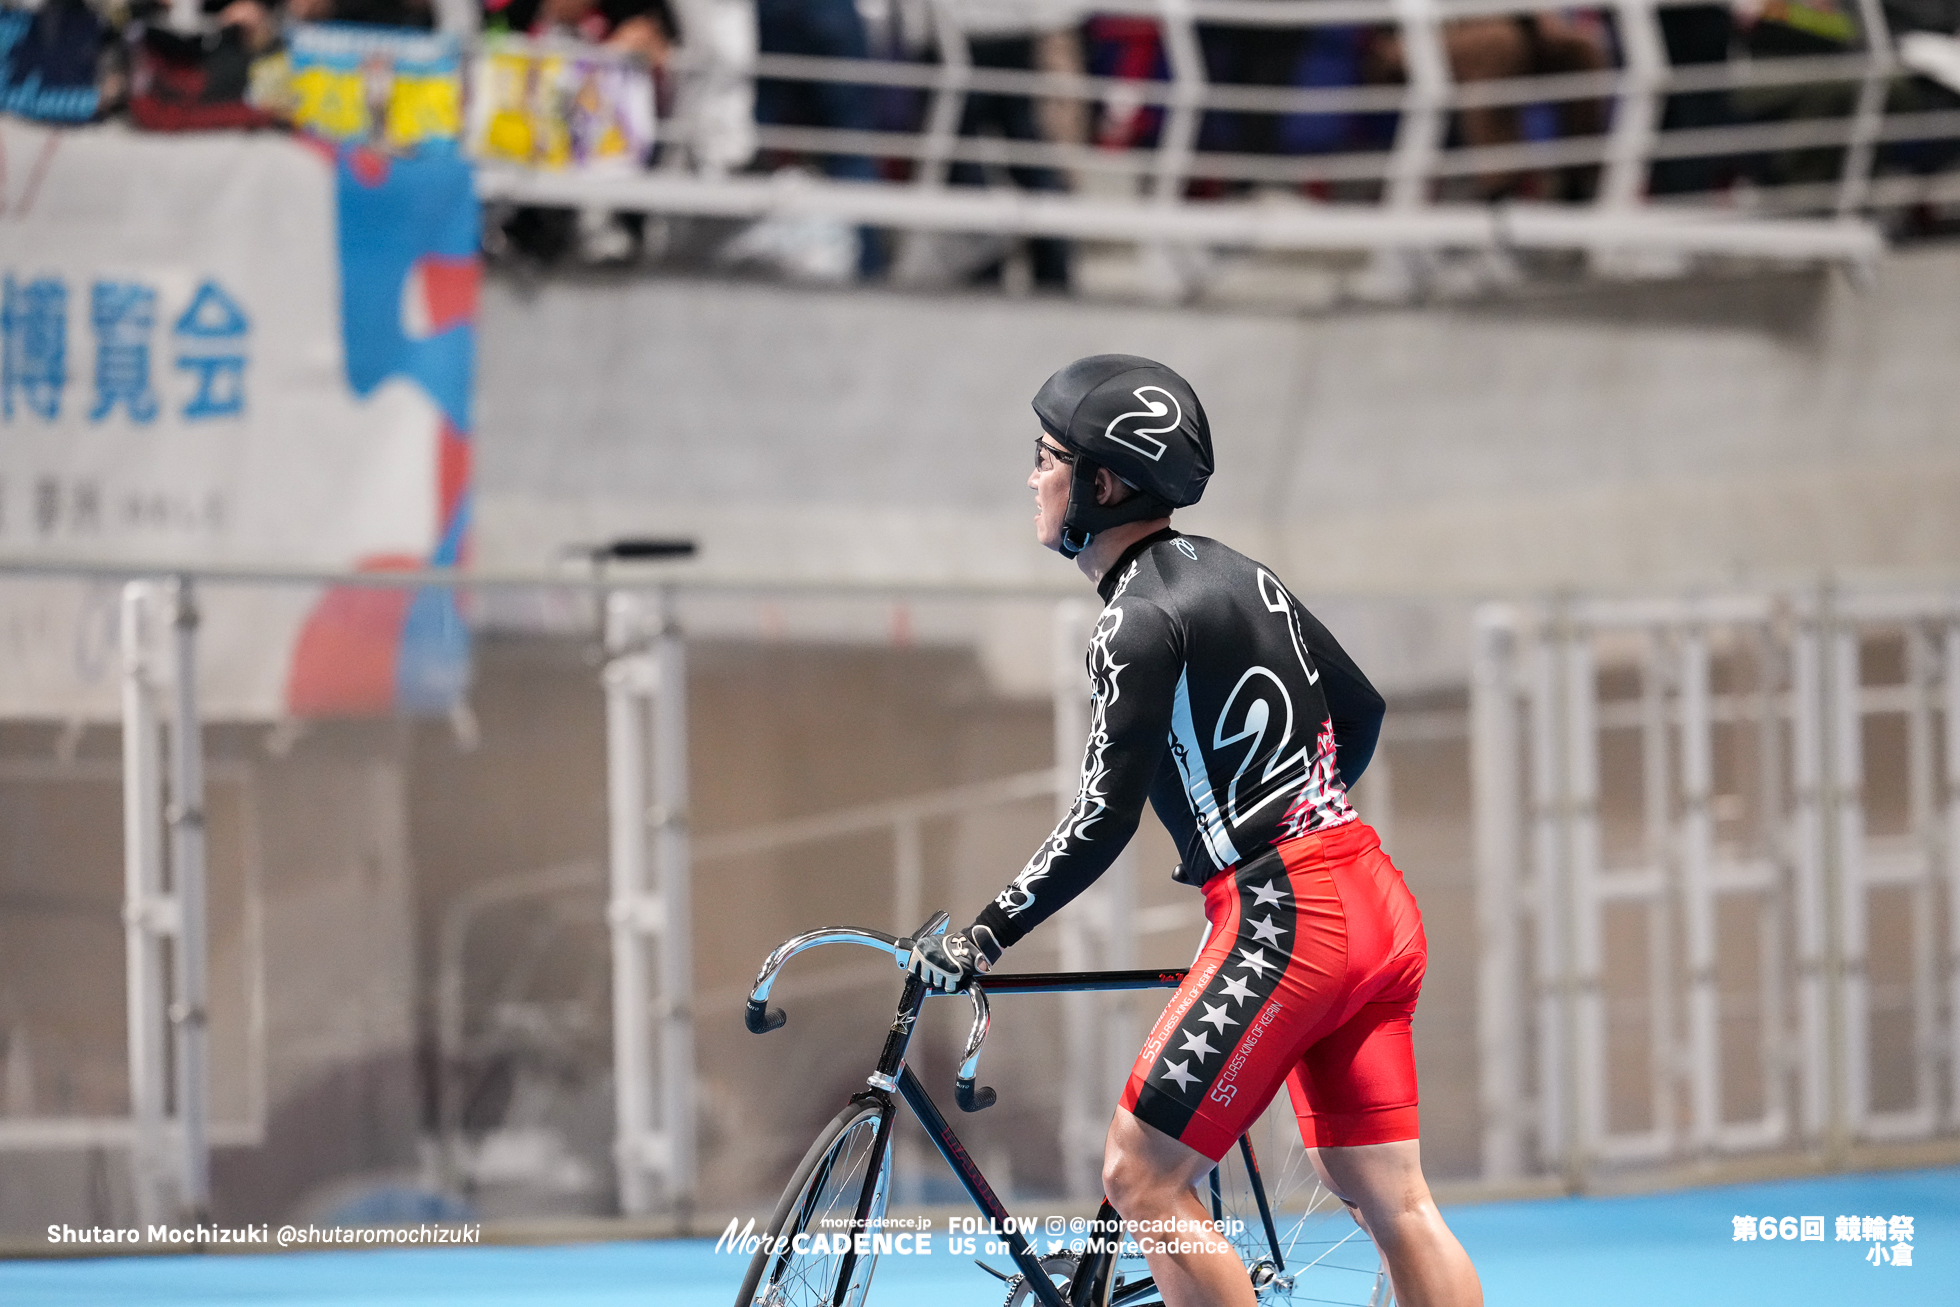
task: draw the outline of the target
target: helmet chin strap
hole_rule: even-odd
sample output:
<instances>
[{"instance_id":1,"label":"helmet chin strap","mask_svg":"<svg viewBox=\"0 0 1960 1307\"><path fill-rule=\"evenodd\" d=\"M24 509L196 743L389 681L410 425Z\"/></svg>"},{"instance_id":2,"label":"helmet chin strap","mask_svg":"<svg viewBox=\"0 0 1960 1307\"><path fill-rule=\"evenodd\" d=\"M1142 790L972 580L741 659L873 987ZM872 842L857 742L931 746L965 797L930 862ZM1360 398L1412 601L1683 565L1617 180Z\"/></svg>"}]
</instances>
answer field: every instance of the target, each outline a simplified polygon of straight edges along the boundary
<instances>
[{"instance_id":1,"label":"helmet chin strap","mask_svg":"<svg viewBox=\"0 0 1960 1307\"><path fill-rule=\"evenodd\" d=\"M1085 455L1078 454L1072 470L1069 499L1060 539L1061 553L1072 560L1090 547L1096 533L1124 523L1168 516L1174 507L1147 491L1138 490L1118 504L1100 506L1096 501L1096 474L1102 466Z\"/></svg>"}]
</instances>

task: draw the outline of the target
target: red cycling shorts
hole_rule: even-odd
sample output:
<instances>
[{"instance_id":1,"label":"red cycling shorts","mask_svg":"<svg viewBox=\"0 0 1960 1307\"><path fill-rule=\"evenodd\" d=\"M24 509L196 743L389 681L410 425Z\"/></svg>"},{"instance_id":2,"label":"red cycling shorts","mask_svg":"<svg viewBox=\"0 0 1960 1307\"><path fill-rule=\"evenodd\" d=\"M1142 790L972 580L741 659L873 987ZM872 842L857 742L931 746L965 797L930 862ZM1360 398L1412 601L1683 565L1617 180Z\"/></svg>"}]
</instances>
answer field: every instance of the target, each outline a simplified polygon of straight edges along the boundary
<instances>
[{"instance_id":1,"label":"red cycling shorts","mask_svg":"<svg viewBox=\"0 0 1960 1307\"><path fill-rule=\"evenodd\" d=\"M1417 1138L1418 1096L1410 1026L1426 965L1426 941L1417 904L1369 826L1355 821L1289 841L1210 880L1204 888L1209 933L1194 965L1146 1041L1128 1079L1121 1105L1139 1118L1217 1161L1263 1112L1285 1080L1308 1147L1352 1146Z\"/></svg>"}]
</instances>

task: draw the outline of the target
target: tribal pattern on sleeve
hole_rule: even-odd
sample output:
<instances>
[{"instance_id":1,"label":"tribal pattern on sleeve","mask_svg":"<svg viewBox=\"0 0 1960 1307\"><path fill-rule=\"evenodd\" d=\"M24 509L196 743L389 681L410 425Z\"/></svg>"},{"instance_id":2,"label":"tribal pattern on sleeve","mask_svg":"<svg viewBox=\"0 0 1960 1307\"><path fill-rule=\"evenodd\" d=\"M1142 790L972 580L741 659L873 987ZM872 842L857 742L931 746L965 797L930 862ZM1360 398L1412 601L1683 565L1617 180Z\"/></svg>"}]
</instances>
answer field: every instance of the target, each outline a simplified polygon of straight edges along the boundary
<instances>
[{"instance_id":1,"label":"tribal pattern on sleeve","mask_svg":"<svg viewBox=\"0 0 1960 1307\"><path fill-rule=\"evenodd\" d=\"M1268 569L1214 541L1165 530L1139 543L1113 570L1086 660L1093 690L1089 735L1076 796L1068 812L1018 876L981 915L1006 944L1012 943L1094 882L1133 835L1147 796L1182 846L1178 878L1197 885L1280 842L1357 819L1346 790L1365 766L1378 734L1383 702L1338 644Z\"/></svg>"},{"instance_id":2,"label":"tribal pattern on sleeve","mask_svg":"<svg viewBox=\"0 0 1960 1307\"><path fill-rule=\"evenodd\" d=\"M1087 742L1076 797L1068 812L1015 880L995 900L1007 913L1019 915L1035 904L1036 888L1049 879L1051 867L1074 851L1079 859L1082 846L1096 838L1095 828L1109 811L1110 751L1109 710L1121 697L1120 677L1126 665L1118 660L1111 646L1125 616L1122 608L1113 604L1103 610L1089 647L1087 661L1093 688Z\"/></svg>"}]
</instances>

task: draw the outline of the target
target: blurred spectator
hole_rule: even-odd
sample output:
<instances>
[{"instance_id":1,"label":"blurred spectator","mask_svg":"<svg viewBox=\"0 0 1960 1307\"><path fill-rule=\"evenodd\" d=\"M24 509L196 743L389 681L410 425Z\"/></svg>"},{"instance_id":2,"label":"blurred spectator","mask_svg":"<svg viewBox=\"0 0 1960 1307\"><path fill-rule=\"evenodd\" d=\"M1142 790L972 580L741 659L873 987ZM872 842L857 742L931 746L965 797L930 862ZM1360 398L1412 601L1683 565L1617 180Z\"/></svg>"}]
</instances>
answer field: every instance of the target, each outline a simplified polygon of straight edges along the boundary
<instances>
[{"instance_id":1,"label":"blurred spectator","mask_svg":"<svg viewBox=\"0 0 1960 1307\"><path fill-rule=\"evenodd\" d=\"M1235 27L1209 23L1196 24L1196 34L1203 57L1206 77L1212 83L1231 85L1284 86L1293 84L1311 35L1308 30L1265 27ZM1281 149L1281 118L1275 114L1213 110L1205 112L1198 132L1197 149L1208 152L1270 154Z\"/></svg>"},{"instance_id":2,"label":"blurred spectator","mask_svg":"<svg viewBox=\"0 0 1960 1307\"><path fill-rule=\"evenodd\" d=\"M763 53L858 59L870 57L865 26L852 0L757 0L758 48ZM755 114L759 122L775 125L820 127L868 132L875 129L874 102L871 86L833 82L804 82L765 77L757 81ZM824 172L833 177L872 181L877 175L876 163L866 155L826 155L823 161Z\"/></svg>"},{"instance_id":3,"label":"blurred spectator","mask_svg":"<svg viewBox=\"0 0 1960 1307\"><path fill-rule=\"evenodd\" d=\"M1960 0L1885 0L1884 11L1902 63L1918 75L1895 84L1887 105L1888 112L1927 112L1960 110ZM1900 141L1884 146L1878 159L1889 170L1923 173L1946 169L1960 152L1960 143L1950 139ZM1916 222L1929 221L1931 214L1922 211L1913 215Z\"/></svg>"},{"instance_id":4,"label":"blurred spectator","mask_svg":"<svg viewBox=\"0 0 1960 1307\"><path fill-rule=\"evenodd\" d=\"M1291 84L1303 88L1336 88L1358 86L1365 81L1369 52L1375 37L1374 29L1351 25L1309 29L1297 58ZM1385 148L1387 131L1370 129L1388 128L1393 115L1296 113L1283 116L1279 130L1281 152L1293 154L1329 153L1358 148Z\"/></svg>"},{"instance_id":5,"label":"blurred spectator","mask_svg":"<svg viewBox=\"0 0 1960 1307\"><path fill-rule=\"evenodd\" d=\"M1911 33L1930 33L1951 37L1960 32L1960 0L1883 0L1882 7L1891 33L1895 38Z\"/></svg>"},{"instance_id":6,"label":"blurred spectator","mask_svg":"<svg viewBox=\"0 0 1960 1307\"><path fill-rule=\"evenodd\" d=\"M1093 76L1134 81L1167 81L1170 72L1155 19L1125 15L1098 14L1085 25L1088 69ZM1156 144L1164 112L1160 105L1146 103L1141 97L1124 96L1119 90L1109 92L1094 106L1093 125L1095 143L1110 149L1150 148Z\"/></svg>"},{"instance_id":7,"label":"blurred spectator","mask_svg":"<svg viewBox=\"0 0 1960 1307\"><path fill-rule=\"evenodd\" d=\"M598 45L641 57L659 74L669 63L678 40L678 26L667 0L485 0L485 29L490 32L509 32L537 38L556 37ZM575 253L586 263L609 264L631 262L645 246L647 216L637 213L617 213L603 207L571 208L522 206L489 215L498 239L490 242L546 266Z\"/></svg>"},{"instance_id":8,"label":"blurred spectator","mask_svg":"<svg viewBox=\"0 0 1960 1307\"><path fill-rule=\"evenodd\" d=\"M1751 59L1795 58L1848 53L1861 44L1861 32L1849 9L1838 0L1769 0L1753 13L1740 14L1744 27L1744 46ZM1735 92L1732 100L1741 119L1760 122L1839 118L1850 114L1858 94L1857 82L1837 81L1804 84L1744 87ZM1842 172L1844 150L1840 147L1825 147L1754 156L1745 164L1758 182L1770 186L1835 180Z\"/></svg>"},{"instance_id":9,"label":"blurred spectator","mask_svg":"<svg viewBox=\"0 0 1960 1307\"><path fill-rule=\"evenodd\" d=\"M1724 63L1730 59L1734 26L1731 9L1725 4L1704 4L1660 9L1657 15L1670 67L1678 68ZM1726 185L1732 178L1739 161L1718 156L1694 156L1656 161L1651 168L1649 193L1662 194L1714 191ZM1729 94L1725 89L1671 94L1665 100L1660 127L1662 132L1724 127L1736 121Z\"/></svg>"},{"instance_id":10,"label":"blurred spectator","mask_svg":"<svg viewBox=\"0 0 1960 1307\"><path fill-rule=\"evenodd\" d=\"M0 107L25 117L47 122L69 124L86 122L95 117L102 104L98 83L106 32L92 9L82 0L47 0L36 12L0 11Z\"/></svg>"},{"instance_id":11,"label":"blurred spectator","mask_svg":"<svg viewBox=\"0 0 1960 1307\"><path fill-rule=\"evenodd\" d=\"M1251 29L1207 24L1198 28L1208 81L1320 88L1356 86L1373 75L1386 80L1371 50L1380 33L1362 26L1329 26L1290 31L1268 27ZM1208 110L1199 126L1198 149L1211 153L1325 153L1358 148L1380 148L1383 143L1370 138L1383 115L1308 113L1267 114ZM1163 81L1170 74L1156 20L1131 16L1097 15L1085 25L1090 71L1099 76L1140 81ZM1164 118L1164 108L1118 91L1097 104L1094 138L1108 149L1150 148L1156 144ZM1191 189L1198 195L1223 193L1224 185L1199 179Z\"/></svg>"},{"instance_id":12,"label":"blurred spectator","mask_svg":"<svg viewBox=\"0 0 1960 1307\"><path fill-rule=\"evenodd\" d=\"M944 10L957 30L942 30L942 39L964 39L973 68L1029 71L1081 72L1081 43L1075 29L1076 15L1051 0L1017 4L1016 0L956 0ZM962 137L995 136L1012 141L1056 140L1063 133L1077 133L1075 143L1086 134L1086 113L1070 114L1064 106L1079 106L1082 101L1039 101L1036 97L970 91L966 97L959 132ZM985 186L991 170L1003 172L1019 189L1042 192L1067 190L1067 183L1060 169L1020 165L994 170L972 162L954 162L946 179L955 186ZM1059 238L1032 238L1027 243L1035 287L1065 291L1070 281L1070 245ZM1005 257L989 260L972 279L980 281L998 280L1005 264Z\"/></svg>"},{"instance_id":13,"label":"blurred spectator","mask_svg":"<svg viewBox=\"0 0 1960 1307\"><path fill-rule=\"evenodd\" d=\"M277 7L257 0L206 0L206 13L211 13L215 2L217 23L222 29L236 29L250 53L256 56L274 48L281 40L281 17Z\"/></svg>"},{"instance_id":14,"label":"blurred spectator","mask_svg":"<svg viewBox=\"0 0 1960 1307\"><path fill-rule=\"evenodd\" d=\"M913 63L931 60L935 46L933 11L927 0L861 0L855 5L865 25L870 57L888 62ZM872 89L874 126L877 131L907 133L917 132L924 121L931 94L923 88L908 86L879 86ZM889 157L879 160L880 173L888 180L901 181L913 175L914 159Z\"/></svg>"},{"instance_id":15,"label":"blurred spectator","mask_svg":"<svg viewBox=\"0 0 1960 1307\"><path fill-rule=\"evenodd\" d=\"M129 45L129 111L136 126L155 131L207 130L264 127L279 121L273 113L251 102L253 63L270 55L280 40L277 16L253 0L237 0L220 12L215 29L185 34L160 25L139 25L131 30Z\"/></svg>"},{"instance_id":16,"label":"blurred spectator","mask_svg":"<svg viewBox=\"0 0 1960 1307\"><path fill-rule=\"evenodd\" d=\"M667 0L485 0L485 24L488 31L504 30L538 37L560 36L639 55L655 69L666 67L675 45L677 26Z\"/></svg>"},{"instance_id":17,"label":"blurred spectator","mask_svg":"<svg viewBox=\"0 0 1960 1307\"><path fill-rule=\"evenodd\" d=\"M1300 29L1238 28L1204 25L1198 28L1208 79L1214 83L1283 86L1305 89L1347 88L1362 85L1375 32L1366 26L1344 25ZM1271 154L1313 154L1386 147L1385 133L1368 131L1380 116L1348 113L1263 113L1209 111L1199 132L1199 150L1232 153ZM1209 194L1227 189L1219 184L1195 183L1194 194ZM1309 183L1305 189L1316 196L1329 190L1325 184Z\"/></svg>"},{"instance_id":18,"label":"blurred spectator","mask_svg":"<svg viewBox=\"0 0 1960 1307\"><path fill-rule=\"evenodd\" d=\"M326 21L427 30L435 28L435 14L430 0L289 0L288 15L296 21Z\"/></svg>"},{"instance_id":19,"label":"blurred spectator","mask_svg":"<svg viewBox=\"0 0 1960 1307\"><path fill-rule=\"evenodd\" d=\"M1602 70L1608 66L1603 37L1561 14L1538 14L1457 19L1444 25L1444 44L1453 82L1461 83ZM1555 102L1546 113L1530 112L1535 106L1502 105L1460 109L1455 116L1455 135L1470 148L1511 144L1522 140L1598 135L1605 129L1606 102L1591 98ZM1596 165L1545 172L1482 174L1478 179L1479 190L1486 199L1518 197L1576 200L1587 198L1598 184ZM1396 82L1407 80L1406 61L1399 32L1388 33L1373 47L1373 81Z\"/></svg>"},{"instance_id":20,"label":"blurred spectator","mask_svg":"<svg viewBox=\"0 0 1960 1307\"><path fill-rule=\"evenodd\" d=\"M857 59L870 57L866 29L853 0L757 0L758 48L761 53ZM758 123L869 132L877 130L874 89L869 85L762 78L756 81L755 115ZM876 160L864 154L831 154L823 156L822 167L831 178L870 181L880 177ZM886 265L883 243L874 227L858 229L858 276L867 278L877 276Z\"/></svg>"}]
</instances>

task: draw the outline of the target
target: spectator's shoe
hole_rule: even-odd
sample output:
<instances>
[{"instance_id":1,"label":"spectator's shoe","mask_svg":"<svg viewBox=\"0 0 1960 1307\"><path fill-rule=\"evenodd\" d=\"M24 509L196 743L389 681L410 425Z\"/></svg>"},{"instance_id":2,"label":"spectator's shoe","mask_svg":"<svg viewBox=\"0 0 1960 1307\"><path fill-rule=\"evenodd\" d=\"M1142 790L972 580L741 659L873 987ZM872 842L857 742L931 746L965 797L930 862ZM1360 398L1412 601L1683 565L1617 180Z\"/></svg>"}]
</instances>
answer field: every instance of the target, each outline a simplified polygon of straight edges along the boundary
<instances>
[{"instance_id":1,"label":"spectator's shoe","mask_svg":"<svg viewBox=\"0 0 1960 1307\"><path fill-rule=\"evenodd\" d=\"M579 211L577 242L578 257L583 264L599 266L631 263L638 254L638 243L616 215L604 208L584 208Z\"/></svg>"},{"instance_id":2,"label":"spectator's shoe","mask_svg":"<svg viewBox=\"0 0 1960 1307\"><path fill-rule=\"evenodd\" d=\"M762 218L732 237L715 256L716 263L725 268L758 271L795 281L825 284L846 284L856 279L860 258L859 233L854 225L823 217L786 215Z\"/></svg>"},{"instance_id":3,"label":"spectator's shoe","mask_svg":"<svg viewBox=\"0 0 1960 1307\"><path fill-rule=\"evenodd\" d=\"M1904 66L1960 94L1960 38L1915 30L1902 36L1898 39L1898 54Z\"/></svg>"}]
</instances>

